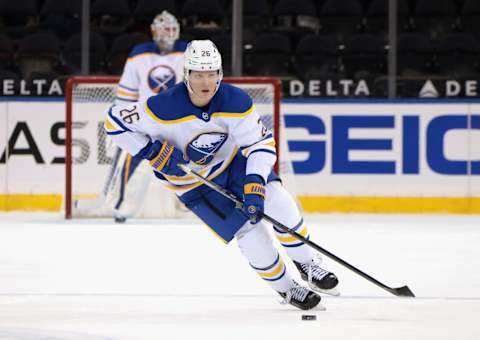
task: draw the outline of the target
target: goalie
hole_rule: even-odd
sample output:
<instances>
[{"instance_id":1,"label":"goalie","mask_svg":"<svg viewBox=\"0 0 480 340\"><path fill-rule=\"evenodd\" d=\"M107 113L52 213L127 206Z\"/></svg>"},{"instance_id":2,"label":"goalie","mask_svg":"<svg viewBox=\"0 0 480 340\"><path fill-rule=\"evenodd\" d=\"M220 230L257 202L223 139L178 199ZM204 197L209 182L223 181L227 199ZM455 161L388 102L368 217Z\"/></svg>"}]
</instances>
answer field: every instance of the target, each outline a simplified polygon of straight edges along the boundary
<instances>
[{"instance_id":1,"label":"goalie","mask_svg":"<svg viewBox=\"0 0 480 340\"><path fill-rule=\"evenodd\" d=\"M151 26L153 41L135 46L127 59L118 87L115 104L123 104L145 100L151 96L157 94L182 81L183 77L183 52L187 43L179 40L180 27L176 18L167 11L163 12L155 17ZM78 209L93 210L95 206L102 206L113 213L116 222L123 222L140 210L145 198L149 183L152 178L148 163L142 163L142 159L117 149L102 194L97 203L92 203L77 201L75 204ZM162 197L164 205L168 198Z\"/></svg>"},{"instance_id":2,"label":"goalie","mask_svg":"<svg viewBox=\"0 0 480 340\"><path fill-rule=\"evenodd\" d=\"M253 270L289 303L301 309L312 309L320 303L321 297L312 290L295 282L270 237L267 224L258 217L265 212L305 237L309 237L308 229L292 197L282 186L278 176L272 170L276 157L275 143L272 134L262 123L250 97L241 89L221 82L222 76L221 56L213 43L207 39L189 42L185 54L184 82L145 101L124 105L113 106L108 112L105 123L105 130L120 147L136 157L146 159L153 168L155 176L167 187L222 240L227 243L236 238L241 252L248 261ZM301 274L302 279L306 280L312 289L333 294L338 281L334 274L320 267L318 259L310 248L287 233L274 229L274 233ZM204 185L197 178L187 175L179 168L177 164L186 164L194 170L240 197L244 198L245 210L241 211L228 199Z\"/></svg>"}]
</instances>

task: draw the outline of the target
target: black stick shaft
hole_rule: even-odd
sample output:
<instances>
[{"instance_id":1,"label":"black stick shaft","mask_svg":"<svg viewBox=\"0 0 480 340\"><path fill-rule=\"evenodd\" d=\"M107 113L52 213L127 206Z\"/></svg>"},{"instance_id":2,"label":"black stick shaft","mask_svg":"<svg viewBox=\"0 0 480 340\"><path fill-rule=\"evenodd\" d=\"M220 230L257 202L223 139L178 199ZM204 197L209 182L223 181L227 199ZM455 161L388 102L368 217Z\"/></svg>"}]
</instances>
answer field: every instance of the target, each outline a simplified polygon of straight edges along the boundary
<instances>
[{"instance_id":1,"label":"black stick shaft","mask_svg":"<svg viewBox=\"0 0 480 340\"><path fill-rule=\"evenodd\" d=\"M400 296L415 297L412 291L406 286L395 288L390 287L386 285L369 275L342 259L325 249L313 242L307 239L298 233L266 214L262 214L262 218L269 222L279 229L288 233L299 240L321 253L354 272L372 283L394 295ZM244 202L239 199L233 194L217 184L205 178L193 170L183 165L179 165L180 168L187 173L193 175L203 182L206 185L234 202L237 208L242 209L244 204Z\"/></svg>"},{"instance_id":2,"label":"black stick shaft","mask_svg":"<svg viewBox=\"0 0 480 340\"><path fill-rule=\"evenodd\" d=\"M299 234L293 230L285 226L281 223L267 215L263 214L263 218L274 225L279 229L283 231L288 233L304 243L310 246L316 250L340 264L346 267L352 271L378 286L392 293L391 290L392 289L371 276L362 271L339 257L320 246Z\"/></svg>"}]
</instances>

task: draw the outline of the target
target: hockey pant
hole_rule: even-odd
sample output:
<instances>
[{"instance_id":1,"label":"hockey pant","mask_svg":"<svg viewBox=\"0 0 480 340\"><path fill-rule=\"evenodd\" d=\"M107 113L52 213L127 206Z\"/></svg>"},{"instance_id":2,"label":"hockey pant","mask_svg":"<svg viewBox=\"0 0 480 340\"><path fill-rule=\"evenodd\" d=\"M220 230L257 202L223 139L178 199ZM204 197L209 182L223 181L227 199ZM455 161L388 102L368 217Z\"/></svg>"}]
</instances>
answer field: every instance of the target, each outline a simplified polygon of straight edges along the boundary
<instances>
[{"instance_id":1,"label":"hockey pant","mask_svg":"<svg viewBox=\"0 0 480 340\"><path fill-rule=\"evenodd\" d=\"M248 221L248 217L241 210L237 209L234 202L206 185L202 185L183 194L179 198L184 204L189 209L199 217L218 236L226 243L230 242L234 237L236 232ZM243 197L243 184L245 176L247 159L239 152L227 169L218 176L213 179L213 182L231 192L237 197ZM267 183L279 180L279 177L272 171L268 177Z\"/></svg>"},{"instance_id":2,"label":"hockey pant","mask_svg":"<svg viewBox=\"0 0 480 340\"><path fill-rule=\"evenodd\" d=\"M228 227L230 223L235 224L242 220L243 224L235 234L240 251L248 261L253 270L275 290L284 293L292 287L293 281L282 258L274 244L272 236L273 234L285 249L288 257L297 262L304 263L310 261L314 256L313 251L307 246L290 235L274 228L272 234L269 230L272 227L263 221L256 224L251 224L243 213L234 206L231 201L214 191L205 191L200 199L190 202L186 205L199 217L225 242L229 241ZM265 213L307 238L309 238L308 230L304 222L296 203L292 197L283 187L279 181L273 181L266 185Z\"/></svg>"}]
</instances>

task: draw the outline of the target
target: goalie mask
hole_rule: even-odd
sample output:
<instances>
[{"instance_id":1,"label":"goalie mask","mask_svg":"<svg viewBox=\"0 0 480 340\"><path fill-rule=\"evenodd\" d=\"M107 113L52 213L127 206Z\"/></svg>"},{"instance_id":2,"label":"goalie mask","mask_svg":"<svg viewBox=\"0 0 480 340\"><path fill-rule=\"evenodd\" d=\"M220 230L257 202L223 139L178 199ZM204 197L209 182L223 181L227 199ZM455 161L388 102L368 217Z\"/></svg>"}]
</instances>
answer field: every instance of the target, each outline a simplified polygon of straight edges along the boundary
<instances>
[{"instance_id":1,"label":"goalie mask","mask_svg":"<svg viewBox=\"0 0 480 340\"><path fill-rule=\"evenodd\" d=\"M187 46L184 56L184 79L189 91L193 92L189 82L189 76L191 71L217 71L219 76L216 87L215 92L217 91L223 76L221 55L213 42L209 40L192 40Z\"/></svg>"},{"instance_id":2,"label":"goalie mask","mask_svg":"<svg viewBox=\"0 0 480 340\"><path fill-rule=\"evenodd\" d=\"M151 28L153 39L157 44L162 51L172 51L175 41L178 40L180 32L180 27L178 22L176 18L171 14L168 11L164 10L154 18Z\"/></svg>"}]
</instances>

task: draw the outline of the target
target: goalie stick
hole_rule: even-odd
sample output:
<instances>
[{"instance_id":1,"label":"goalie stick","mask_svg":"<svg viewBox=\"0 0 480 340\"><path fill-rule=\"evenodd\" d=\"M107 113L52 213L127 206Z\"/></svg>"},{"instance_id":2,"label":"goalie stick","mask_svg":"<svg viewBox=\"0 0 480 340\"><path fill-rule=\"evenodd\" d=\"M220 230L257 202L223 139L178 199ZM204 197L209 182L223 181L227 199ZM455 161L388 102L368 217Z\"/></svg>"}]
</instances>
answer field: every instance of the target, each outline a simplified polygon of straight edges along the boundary
<instances>
[{"instance_id":1,"label":"goalie stick","mask_svg":"<svg viewBox=\"0 0 480 340\"><path fill-rule=\"evenodd\" d=\"M396 296L405 297L415 297L412 291L406 286L395 288L390 287L386 285L352 265L325 249L294 231L266 214L262 213L262 218L269 222L279 229L288 233L302 242L328 257L347 268L359 275L370 282ZM206 185L229 199L235 203L237 209L243 209L244 202L238 198L232 193L228 191L219 185L209 180L183 164L177 164L181 169L188 174L193 175Z\"/></svg>"}]
</instances>

